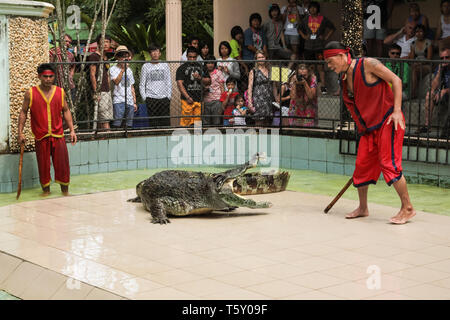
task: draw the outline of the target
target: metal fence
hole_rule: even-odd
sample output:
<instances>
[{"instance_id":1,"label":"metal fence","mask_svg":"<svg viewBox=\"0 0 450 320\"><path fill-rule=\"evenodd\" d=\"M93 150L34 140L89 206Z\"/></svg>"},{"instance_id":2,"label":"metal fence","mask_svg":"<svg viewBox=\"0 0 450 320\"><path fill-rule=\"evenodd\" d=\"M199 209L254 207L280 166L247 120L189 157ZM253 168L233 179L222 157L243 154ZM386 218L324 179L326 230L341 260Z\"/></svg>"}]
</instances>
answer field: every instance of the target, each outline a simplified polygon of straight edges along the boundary
<instances>
[{"instance_id":1,"label":"metal fence","mask_svg":"<svg viewBox=\"0 0 450 320\"><path fill-rule=\"evenodd\" d=\"M340 140L340 152L344 154L356 154L358 138L354 124L343 105L337 75L326 68L323 61L289 61L267 60L268 77L257 72L254 84L249 87L249 74L254 74L255 61L161 61L155 64L147 61L128 61L128 67L124 69L120 82L114 83L121 69L118 61L70 63L70 67L75 69L73 77L75 88L71 89L70 105L79 136L91 139L118 136L149 134L180 128L191 128L195 122L201 123L203 128L214 127L221 129L242 126L278 127L281 133L314 136L323 136ZM439 85L432 93L433 72L443 61L425 61L397 59L380 59L398 74L404 84L403 110L407 127L404 143L408 160L448 164L449 133L449 100L447 94L430 108L432 99L426 97L442 90L445 77L438 79ZM95 93L92 84L94 80L101 87L99 75L93 74L92 69L100 70L102 65L107 75L107 84L103 84L103 93L99 88ZM241 94L247 109L246 114L232 102ZM67 83L62 72L57 72L57 84ZM426 158L420 155L419 148L426 148ZM252 104L258 111L253 114L248 106ZM179 88L182 83L187 92L181 93ZM322 92L323 81L326 83L327 92ZM430 121L425 128L426 111ZM55 63L56 68L61 68L65 63ZM305 83L310 87L315 90L305 90ZM207 71L213 64L216 71ZM208 78L212 79L212 86L208 82ZM188 99L186 93L194 100ZM126 104L125 97L129 100Z\"/></svg>"}]
</instances>

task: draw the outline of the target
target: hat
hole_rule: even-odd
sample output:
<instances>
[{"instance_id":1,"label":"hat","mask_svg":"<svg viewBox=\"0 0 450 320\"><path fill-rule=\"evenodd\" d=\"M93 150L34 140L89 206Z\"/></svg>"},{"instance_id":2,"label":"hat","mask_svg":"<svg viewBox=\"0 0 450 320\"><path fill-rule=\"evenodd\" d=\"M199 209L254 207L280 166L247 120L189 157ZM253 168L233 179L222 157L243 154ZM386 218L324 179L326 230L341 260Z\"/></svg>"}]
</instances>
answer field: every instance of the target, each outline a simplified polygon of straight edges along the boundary
<instances>
[{"instance_id":1,"label":"hat","mask_svg":"<svg viewBox=\"0 0 450 320\"><path fill-rule=\"evenodd\" d=\"M116 58L118 54L126 52L126 54L127 52L130 56L131 54L127 47L123 45L120 45L116 48L114 58Z\"/></svg>"}]
</instances>

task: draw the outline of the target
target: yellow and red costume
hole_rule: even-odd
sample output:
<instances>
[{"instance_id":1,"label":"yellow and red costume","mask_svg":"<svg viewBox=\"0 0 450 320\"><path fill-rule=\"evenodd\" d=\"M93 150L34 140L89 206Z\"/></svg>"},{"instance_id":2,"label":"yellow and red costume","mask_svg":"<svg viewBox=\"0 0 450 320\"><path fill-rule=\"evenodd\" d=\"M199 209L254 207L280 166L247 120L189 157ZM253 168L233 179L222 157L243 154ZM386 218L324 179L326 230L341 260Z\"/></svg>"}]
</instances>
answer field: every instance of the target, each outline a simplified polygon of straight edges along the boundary
<instances>
[{"instance_id":1,"label":"yellow and red costume","mask_svg":"<svg viewBox=\"0 0 450 320\"><path fill-rule=\"evenodd\" d=\"M31 127L33 135L35 139L36 154L41 186L46 187L50 185L51 178L50 171L50 158L52 159L55 175L55 182L64 185L68 185L70 181L70 173L69 158L63 130L62 118L62 114L65 96L64 89L56 86L52 88L49 100L42 91L39 86L30 87L30 103L29 105L31 117Z\"/></svg>"}]
</instances>

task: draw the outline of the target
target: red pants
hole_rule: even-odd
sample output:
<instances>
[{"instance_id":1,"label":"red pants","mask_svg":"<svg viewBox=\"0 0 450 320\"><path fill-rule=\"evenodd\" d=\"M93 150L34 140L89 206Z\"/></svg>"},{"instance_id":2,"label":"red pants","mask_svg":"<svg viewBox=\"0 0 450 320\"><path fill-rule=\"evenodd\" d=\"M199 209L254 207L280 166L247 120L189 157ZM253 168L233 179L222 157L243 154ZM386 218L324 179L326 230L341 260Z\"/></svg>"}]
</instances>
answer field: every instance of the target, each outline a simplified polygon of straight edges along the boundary
<instances>
[{"instance_id":1,"label":"red pants","mask_svg":"<svg viewBox=\"0 0 450 320\"><path fill-rule=\"evenodd\" d=\"M56 182L62 185L68 185L70 181L70 173L69 158L66 143L64 138L47 137L39 141L35 141L36 155L41 185L43 188L49 186L51 181L50 168L50 158L52 159L55 175L55 182Z\"/></svg>"},{"instance_id":2,"label":"red pants","mask_svg":"<svg viewBox=\"0 0 450 320\"><path fill-rule=\"evenodd\" d=\"M361 137L359 144L358 149L353 177L353 183L356 188L370 184L376 184L381 172L383 172L384 179L389 186L400 179L402 176L402 152L404 132L398 125L396 131L392 122L387 126L387 118L381 128L375 130Z\"/></svg>"}]
</instances>

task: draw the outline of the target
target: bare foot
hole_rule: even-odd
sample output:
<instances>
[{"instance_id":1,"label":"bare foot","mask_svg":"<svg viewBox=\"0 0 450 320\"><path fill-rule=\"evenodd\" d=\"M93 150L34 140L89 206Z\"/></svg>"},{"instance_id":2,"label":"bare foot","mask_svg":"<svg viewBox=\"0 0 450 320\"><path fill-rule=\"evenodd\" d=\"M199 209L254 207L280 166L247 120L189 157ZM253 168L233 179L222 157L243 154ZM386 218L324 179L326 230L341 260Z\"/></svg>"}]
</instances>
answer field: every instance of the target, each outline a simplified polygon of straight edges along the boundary
<instances>
[{"instance_id":1,"label":"bare foot","mask_svg":"<svg viewBox=\"0 0 450 320\"><path fill-rule=\"evenodd\" d=\"M44 191L39 195L42 197L46 197L50 195L51 194L50 191Z\"/></svg>"},{"instance_id":2,"label":"bare foot","mask_svg":"<svg viewBox=\"0 0 450 320\"><path fill-rule=\"evenodd\" d=\"M69 192L68 191L66 192L62 192L62 195L65 196L70 196Z\"/></svg>"},{"instance_id":3,"label":"bare foot","mask_svg":"<svg viewBox=\"0 0 450 320\"><path fill-rule=\"evenodd\" d=\"M390 223L395 224L404 224L409 220L415 216L416 214L415 210L411 207L412 208L405 209L401 209L396 216L395 216L390 219Z\"/></svg>"},{"instance_id":4,"label":"bare foot","mask_svg":"<svg viewBox=\"0 0 450 320\"><path fill-rule=\"evenodd\" d=\"M369 215L368 209L367 208L363 210L358 207L358 208L354 210L354 211L350 213L345 216L346 219L352 219L360 217L365 217Z\"/></svg>"}]
</instances>

